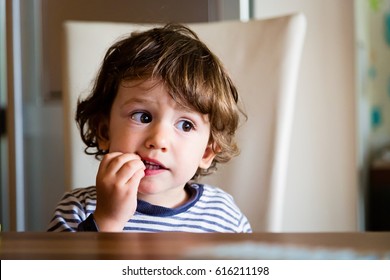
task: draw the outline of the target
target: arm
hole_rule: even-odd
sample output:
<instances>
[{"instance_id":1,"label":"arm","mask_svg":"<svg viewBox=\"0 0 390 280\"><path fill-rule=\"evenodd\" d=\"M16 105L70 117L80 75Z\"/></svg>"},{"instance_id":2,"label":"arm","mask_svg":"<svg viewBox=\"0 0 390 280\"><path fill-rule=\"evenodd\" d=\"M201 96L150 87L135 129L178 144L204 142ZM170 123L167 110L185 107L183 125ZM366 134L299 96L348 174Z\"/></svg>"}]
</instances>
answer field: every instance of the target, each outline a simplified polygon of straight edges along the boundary
<instances>
[{"instance_id":1,"label":"arm","mask_svg":"<svg viewBox=\"0 0 390 280\"><path fill-rule=\"evenodd\" d=\"M48 227L48 231L68 231L72 232L77 231L78 225L84 221L90 213L94 211L96 203L96 187L88 187L86 188L75 189L70 192L65 193L61 200L56 207L53 217Z\"/></svg>"},{"instance_id":2,"label":"arm","mask_svg":"<svg viewBox=\"0 0 390 280\"><path fill-rule=\"evenodd\" d=\"M137 204L137 198L138 186L140 181L144 175L144 165L137 155L132 154L114 153L110 153L104 157L99 167L96 182L96 187L91 187L73 190L72 192L66 193L57 206L55 212L47 230L50 231L66 231L70 232L81 231L122 231L125 224L134 214ZM95 212L92 214L87 213L87 208L91 211L96 206Z\"/></svg>"},{"instance_id":3,"label":"arm","mask_svg":"<svg viewBox=\"0 0 390 280\"><path fill-rule=\"evenodd\" d=\"M94 232L98 232L99 230L94 219L93 214L90 214L87 219L82 222L78 225L77 231L80 232L87 231Z\"/></svg>"},{"instance_id":4,"label":"arm","mask_svg":"<svg viewBox=\"0 0 390 280\"><path fill-rule=\"evenodd\" d=\"M96 226L101 231L122 231L124 226L129 219L133 216L137 206L137 194L140 181L144 176L144 172L145 166L138 155L125 153L114 152L104 156L100 165L96 179L97 201L96 210L93 216Z\"/></svg>"}]
</instances>

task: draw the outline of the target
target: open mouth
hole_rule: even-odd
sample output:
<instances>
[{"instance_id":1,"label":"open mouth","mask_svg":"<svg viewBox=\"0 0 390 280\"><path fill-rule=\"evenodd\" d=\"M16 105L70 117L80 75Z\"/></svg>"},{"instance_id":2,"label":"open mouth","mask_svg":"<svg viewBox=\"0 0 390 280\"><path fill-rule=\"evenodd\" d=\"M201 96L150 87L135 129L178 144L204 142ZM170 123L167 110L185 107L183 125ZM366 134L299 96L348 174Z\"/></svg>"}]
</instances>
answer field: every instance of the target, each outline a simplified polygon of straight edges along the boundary
<instances>
[{"instance_id":1,"label":"open mouth","mask_svg":"<svg viewBox=\"0 0 390 280\"><path fill-rule=\"evenodd\" d=\"M155 170L166 169L165 167L157 163L145 160L143 160L144 165L145 163L146 170Z\"/></svg>"}]
</instances>

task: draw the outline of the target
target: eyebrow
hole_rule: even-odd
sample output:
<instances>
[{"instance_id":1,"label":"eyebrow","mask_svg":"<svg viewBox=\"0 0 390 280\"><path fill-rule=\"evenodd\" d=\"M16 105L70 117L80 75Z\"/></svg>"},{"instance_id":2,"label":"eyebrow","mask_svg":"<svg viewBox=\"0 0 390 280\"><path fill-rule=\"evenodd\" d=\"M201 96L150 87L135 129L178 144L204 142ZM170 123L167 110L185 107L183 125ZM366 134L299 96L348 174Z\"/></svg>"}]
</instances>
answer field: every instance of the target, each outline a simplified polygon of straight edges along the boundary
<instances>
[{"instance_id":1,"label":"eyebrow","mask_svg":"<svg viewBox=\"0 0 390 280\"><path fill-rule=\"evenodd\" d=\"M128 99L123 103L121 104L120 108L122 108L128 105L129 104L134 104L132 103L141 104L147 104L154 101L152 100L154 99L150 99L135 97L131 97L133 98Z\"/></svg>"},{"instance_id":2,"label":"eyebrow","mask_svg":"<svg viewBox=\"0 0 390 280\"><path fill-rule=\"evenodd\" d=\"M132 97L124 102L120 107L121 108L125 107L130 104L149 104L155 102L154 100L156 99L152 98L147 98L141 97L143 98L137 97ZM194 112L199 113L199 112L187 106L185 106L178 102L174 100L173 100L175 103L175 109L185 112L192 113Z\"/></svg>"},{"instance_id":3,"label":"eyebrow","mask_svg":"<svg viewBox=\"0 0 390 280\"><path fill-rule=\"evenodd\" d=\"M147 91L152 89L160 84L159 82L153 83L153 85L146 86L144 85L145 81L141 81L134 84L132 83L134 82L123 82L122 81L121 86L126 87L141 87ZM172 94L168 93L171 97L175 104L176 109L185 112L192 113L194 112L202 114L203 113L201 113L190 106L188 104L186 105L183 104L174 99ZM150 103L150 101L154 100L153 98L149 99L145 98L133 97L123 103L120 107L121 109L125 106L130 103L136 103L143 104Z\"/></svg>"}]
</instances>

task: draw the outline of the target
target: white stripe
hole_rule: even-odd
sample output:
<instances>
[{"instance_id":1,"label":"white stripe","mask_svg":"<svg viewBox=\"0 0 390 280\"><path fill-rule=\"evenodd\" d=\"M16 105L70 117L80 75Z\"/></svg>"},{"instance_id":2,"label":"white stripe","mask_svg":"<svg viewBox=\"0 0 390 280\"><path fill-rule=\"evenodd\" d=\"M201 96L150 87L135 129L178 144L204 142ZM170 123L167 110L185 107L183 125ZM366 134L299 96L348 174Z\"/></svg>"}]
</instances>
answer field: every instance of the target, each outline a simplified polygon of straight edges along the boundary
<instances>
[{"instance_id":1,"label":"white stripe","mask_svg":"<svg viewBox=\"0 0 390 280\"><path fill-rule=\"evenodd\" d=\"M234 203L231 196L219 189L216 189L210 186L204 186L204 190L203 194L193 207L190 208L186 211L173 216L164 217L147 215L137 212L130 221L126 223L126 227L133 228L141 228L145 231L175 231L198 232L212 231L221 232L238 232L251 230L249 225L244 226L247 220L240 212L238 208ZM88 188L81 190L75 190L65 199L60 203L77 202L89 212L94 212L96 201L95 188ZM69 221L72 219L78 219L77 214L64 214L57 212L67 224L67 226L76 228L77 224ZM73 205L59 205L57 209L66 210L75 210L84 220L87 214L83 213L83 209L78 209ZM51 223L49 227L51 227L58 223L61 219L57 219ZM62 227L57 230L64 229Z\"/></svg>"}]
</instances>

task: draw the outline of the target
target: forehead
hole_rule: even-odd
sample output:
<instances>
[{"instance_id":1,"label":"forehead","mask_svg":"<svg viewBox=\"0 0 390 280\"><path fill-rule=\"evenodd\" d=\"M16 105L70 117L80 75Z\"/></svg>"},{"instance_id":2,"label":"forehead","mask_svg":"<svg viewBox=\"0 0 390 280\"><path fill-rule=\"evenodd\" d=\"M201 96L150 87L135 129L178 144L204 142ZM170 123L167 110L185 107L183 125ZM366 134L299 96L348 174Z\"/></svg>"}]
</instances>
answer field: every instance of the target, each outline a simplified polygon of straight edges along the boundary
<instances>
[{"instance_id":1,"label":"forehead","mask_svg":"<svg viewBox=\"0 0 390 280\"><path fill-rule=\"evenodd\" d=\"M170 95L160 80L153 80L149 79L147 80L125 81L121 82L118 89L117 98L120 102L127 102L146 103L150 102L155 103L161 102L170 103L176 107L176 103Z\"/></svg>"},{"instance_id":2,"label":"forehead","mask_svg":"<svg viewBox=\"0 0 390 280\"><path fill-rule=\"evenodd\" d=\"M179 98L178 95L171 92L161 79L156 79L150 78L145 80L133 80L129 81L125 80L121 82L117 94L120 99L131 99L138 102L154 102L163 101L169 103L174 107L179 110L184 111L196 112L197 110L188 104L190 103L185 99L185 94L182 94Z\"/></svg>"},{"instance_id":3,"label":"forehead","mask_svg":"<svg viewBox=\"0 0 390 280\"><path fill-rule=\"evenodd\" d=\"M161 79L153 78L147 78L141 79L133 79L129 80L125 79L120 82L120 86L125 87L129 87L129 88L133 87L137 87L144 90L149 90L163 83Z\"/></svg>"},{"instance_id":4,"label":"forehead","mask_svg":"<svg viewBox=\"0 0 390 280\"><path fill-rule=\"evenodd\" d=\"M186 99L185 98L178 100L175 97L164 84L163 80L157 79L146 79L148 80L123 81L120 83L116 99L119 103L124 105L130 103L155 104L162 103L167 104L172 107L179 111L192 112L198 112L194 108L183 104L182 100Z\"/></svg>"}]
</instances>

